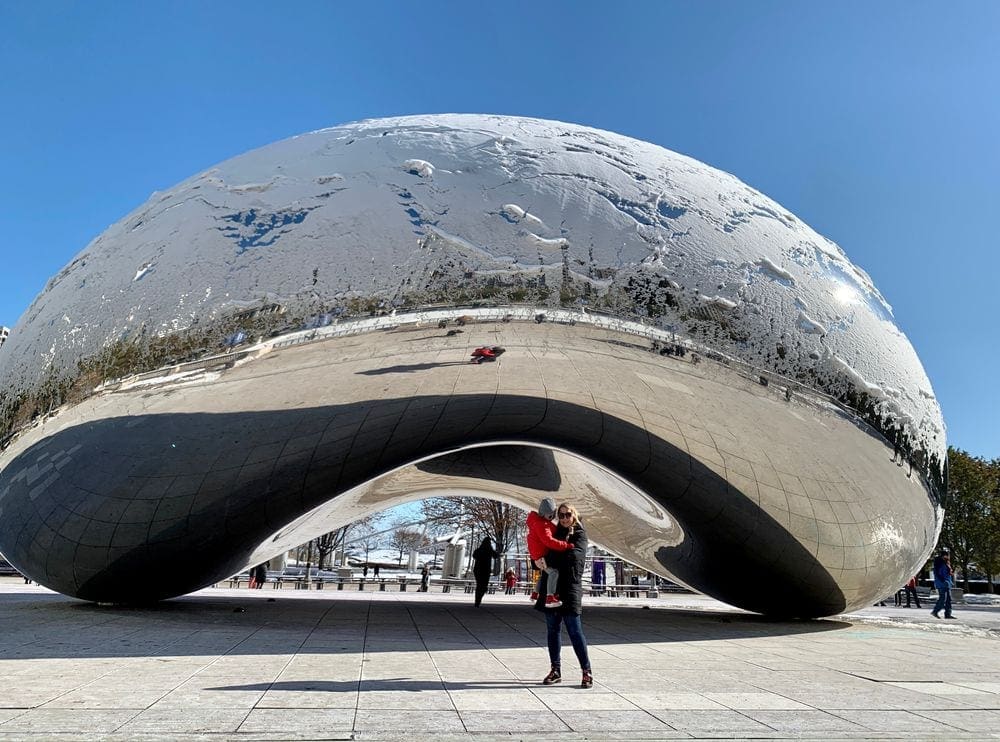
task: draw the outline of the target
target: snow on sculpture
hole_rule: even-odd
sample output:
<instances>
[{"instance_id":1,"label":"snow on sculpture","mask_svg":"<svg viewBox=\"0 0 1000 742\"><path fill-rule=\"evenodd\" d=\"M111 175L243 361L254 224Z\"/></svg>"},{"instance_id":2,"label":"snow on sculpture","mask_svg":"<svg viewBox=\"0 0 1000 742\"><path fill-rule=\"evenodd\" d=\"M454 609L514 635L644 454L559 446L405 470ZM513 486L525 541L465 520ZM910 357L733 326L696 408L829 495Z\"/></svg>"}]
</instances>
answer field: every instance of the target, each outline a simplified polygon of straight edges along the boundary
<instances>
[{"instance_id":1,"label":"snow on sculpture","mask_svg":"<svg viewBox=\"0 0 1000 742\"><path fill-rule=\"evenodd\" d=\"M933 500L942 485L945 427L929 381L910 343L894 322L891 308L867 276L839 249L770 199L728 174L655 145L581 126L526 118L479 115L435 115L369 120L305 134L235 157L158 194L100 235L49 282L21 319L0 354L5 434L23 432L24 420L65 402L80 402L117 377L204 358L244 337L267 343L301 327L318 328L394 311L397 317L435 307L526 307L530 318L558 310L620 319L615 331L644 335L657 348L673 342L751 378L769 379L849 406L879 433L910 452ZM16 510L12 467L16 445L1 459L0 510ZM0 550L18 552L13 535L0 532ZM935 535L940 512L925 530Z\"/></svg>"}]
</instances>

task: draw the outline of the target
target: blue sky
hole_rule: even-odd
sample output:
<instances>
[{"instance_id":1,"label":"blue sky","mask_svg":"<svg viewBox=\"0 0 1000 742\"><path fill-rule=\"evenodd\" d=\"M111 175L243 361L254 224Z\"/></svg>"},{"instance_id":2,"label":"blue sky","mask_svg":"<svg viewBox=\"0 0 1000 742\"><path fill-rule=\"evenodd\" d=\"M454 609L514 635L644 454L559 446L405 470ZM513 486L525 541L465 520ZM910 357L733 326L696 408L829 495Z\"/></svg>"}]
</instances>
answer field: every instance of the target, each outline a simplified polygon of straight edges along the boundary
<instances>
[{"instance_id":1,"label":"blue sky","mask_svg":"<svg viewBox=\"0 0 1000 742\"><path fill-rule=\"evenodd\" d=\"M36 2L0 2L0 257L0 324L13 325L48 279L104 229L158 191L233 155L306 131L369 117L436 112L490 112L550 118L608 129L679 151L729 172L768 195L836 243L872 276L922 359L942 405L951 444L990 458L1000 456L997 383L1000 256L996 238L1000 175L1000 3L987 0L962 2L716 2L368 2Z\"/></svg>"}]
</instances>

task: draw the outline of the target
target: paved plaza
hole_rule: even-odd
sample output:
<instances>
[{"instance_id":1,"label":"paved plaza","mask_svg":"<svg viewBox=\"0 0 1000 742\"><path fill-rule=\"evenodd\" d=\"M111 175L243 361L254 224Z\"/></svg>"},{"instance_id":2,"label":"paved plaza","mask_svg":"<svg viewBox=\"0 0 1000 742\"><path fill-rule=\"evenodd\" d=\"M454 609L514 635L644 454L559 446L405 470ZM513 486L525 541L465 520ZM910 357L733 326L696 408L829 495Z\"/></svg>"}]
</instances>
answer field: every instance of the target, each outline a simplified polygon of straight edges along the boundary
<instances>
[{"instance_id":1,"label":"paved plaza","mask_svg":"<svg viewBox=\"0 0 1000 742\"><path fill-rule=\"evenodd\" d=\"M589 600L584 617L596 680L593 690L581 690L575 657L564 648L564 683L546 688L538 683L548 670L544 622L523 596L490 595L479 610L464 593L241 590L216 587L145 609L105 607L73 600L14 578L0 579L0 739L232 739L255 740L344 739L525 739L538 740L740 738L769 739L1000 739L1000 607L957 606L958 621L935 620L924 610L877 606L838 619L784 623L745 613L698 595Z\"/></svg>"}]
</instances>

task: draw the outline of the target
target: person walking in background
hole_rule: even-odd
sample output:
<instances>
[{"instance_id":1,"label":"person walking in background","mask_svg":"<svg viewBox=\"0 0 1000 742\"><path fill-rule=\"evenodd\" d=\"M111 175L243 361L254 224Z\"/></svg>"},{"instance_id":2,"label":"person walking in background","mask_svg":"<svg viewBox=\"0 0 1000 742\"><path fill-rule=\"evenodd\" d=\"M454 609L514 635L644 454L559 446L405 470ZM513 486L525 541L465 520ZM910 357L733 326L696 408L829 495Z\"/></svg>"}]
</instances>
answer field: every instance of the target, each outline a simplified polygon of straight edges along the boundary
<instances>
[{"instance_id":1,"label":"person walking in background","mask_svg":"<svg viewBox=\"0 0 1000 742\"><path fill-rule=\"evenodd\" d=\"M262 589L267 578L267 563L263 563L258 565L254 568L255 588L258 589Z\"/></svg>"},{"instance_id":2,"label":"person walking in background","mask_svg":"<svg viewBox=\"0 0 1000 742\"><path fill-rule=\"evenodd\" d=\"M540 503L537 512L530 512L527 517L527 549L530 557L542 573L536 590L531 595L531 601L537 601L539 594L544 594L545 607L556 608L562 604L556 591L559 580L558 570L547 562L546 557L549 553L566 551L572 548L571 544L555 538L553 534L557 526L551 522L556 512L556 504L552 498L543 498ZM546 592L542 592L544 582Z\"/></svg>"},{"instance_id":3,"label":"person walking in background","mask_svg":"<svg viewBox=\"0 0 1000 742\"><path fill-rule=\"evenodd\" d=\"M508 568L504 576L505 588L505 594L511 595L515 594L515 590L517 583L517 577L513 568Z\"/></svg>"},{"instance_id":4,"label":"person walking in background","mask_svg":"<svg viewBox=\"0 0 1000 742\"><path fill-rule=\"evenodd\" d=\"M425 563L422 568L421 574L420 591L424 592L428 592L429 588L429 583L430 571L427 564Z\"/></svg>"},{"instance_id":5,"label":"person walking in background","mask_svg":"<svg viewBox=\"0 0 1000 742\"><path fill-rule=\"evenodd\" d=\"M955 618L952 614L951 588L953 587L953 575L950 563L950 552L946 549L942 549L934 561L933 567L934 585L938 593L938 598L934 608L930 613L936 618L940 618L939 612L944 609L945 613L944 618L949 619Z\"/></svg>"},{"instance_id":6,"label":"person walking in background","mask_svg":"<svg viewBox=\"0 0 1000 742\"><path fill-rule=\"evenodd\" d=\"M581 688L592 688L593 678L587 645L582 626L582 585L588 541L586 533L575 508L567 503L562 503L557 510L559 523L554 535L556 539L565 539L571 546L571 550L552 554L552 560L558 562L558 591L562 598L559 608L549 608L541 594L536 600L535 608L545 613L547 629L547 643L551 669L542 682L544 686L561 682L561 625L565 626L582 672Z\"/></svg>"},{"instance_id":7,"label":"person walking in background","mask_svg":"<svg viewBox=\"0 0 1000 742\"><path fill-rule=\"evenodd\" d=\"M487 536L473 552L473 572L475 579L475 606L479 607L487 590L492 570L493 561L499 554L493 547L491 538Z\"/></svg>"},{"instance_id":8,"label":"person walking in background","mask_svg":"<svg viewBox=\"0 0 1000 742\"><path fill-rule=\"evenodd\" d=\"M380 574L380 565L377 564L373 566L373 578L379 578Z\"/></svg>"},{"instance_id":9,"label":"person walking in background","mask_svg":"<svg viewBox=\"0 0 1000 742\"><path fill-rule=\"evenodd\" d=\"M911 607L911 596L917 608L921 608L921 605L918 594L916 589L917 585L917 576L913 576L906 584L904 588L906 599L906 606L907 608Z\"/></svg>"}]
</instances>

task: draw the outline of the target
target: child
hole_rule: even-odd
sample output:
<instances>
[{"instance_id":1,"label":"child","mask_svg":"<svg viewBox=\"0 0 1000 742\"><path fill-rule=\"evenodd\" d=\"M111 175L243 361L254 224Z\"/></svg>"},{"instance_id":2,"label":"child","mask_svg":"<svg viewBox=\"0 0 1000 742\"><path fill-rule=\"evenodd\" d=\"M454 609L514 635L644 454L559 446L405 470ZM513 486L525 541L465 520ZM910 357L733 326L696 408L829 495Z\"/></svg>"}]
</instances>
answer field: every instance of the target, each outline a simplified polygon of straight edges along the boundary
<instances>
[{"instance_id":1,"label":"child","mask_svg":"<svg viewBox=\"0 0 1000 742\"><path fill-rule=\"evenodd\" d=\"M515 592L515 588L517 584L517 577L513 569L514 568L507 568L504 579L506 588L505 593L512 596Z\"/></svg>"},{"instance_id":2,"label":"child","mask_svg":"<svg viewBox=\"0 0 1000 742\"><path fill-rule=\"evenodd\" d=\"M551 498L543 498L540 503L537 512L530 512L527 517L527 547L529 555L536 565L547 576L547 585L545 603L545 608L557 608L563 604L556 593L558 579L558 570L546 564L545 556L550 550L565 551L572 548L572 544L554 538L555 525L551 520L555 515L557 508L555 501ZM538 600L538 591L531 594L532 601Z\"/></svg>"}]
</instances>

